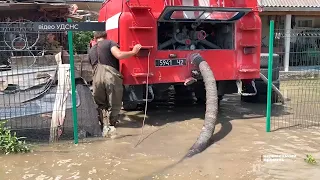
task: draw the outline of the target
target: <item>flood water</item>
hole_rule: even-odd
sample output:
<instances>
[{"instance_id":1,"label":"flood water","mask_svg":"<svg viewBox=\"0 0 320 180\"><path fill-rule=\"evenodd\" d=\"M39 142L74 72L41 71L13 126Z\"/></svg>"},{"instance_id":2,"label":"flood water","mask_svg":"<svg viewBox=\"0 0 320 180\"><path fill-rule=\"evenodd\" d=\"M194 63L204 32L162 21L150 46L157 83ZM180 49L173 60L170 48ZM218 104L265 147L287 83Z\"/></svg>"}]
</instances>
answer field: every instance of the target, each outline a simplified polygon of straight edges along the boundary
<instances>
[{"instance_id":1,"label":"flood water","mask_svg":"<svg viewBox=\"0 0 320 180\"><path fill-rule=\"evenodd\" d=\"M318 131L306 130L288 130L269 133L265 133L265 108L251 105L240 104L238 100L227 99L222 104L219 120L214 137L215 143L203 152L174 166L186 153L195 141L202 127L204 110L202 107L188 107L172 110L162 109L148 113L148 117L144 131L144 137L148 136L143 142L136 147L141 131L141 121L143 117L141 112L134 112L126 113L126 117L117 129L118 135L115 139L91 139L82 141L77 146L70 142L61 142L53 145L45 144L35 146L33 153L0 156L0 180L18 180L22 179L39 180L67 180L71 179L88 180L120 180L153 179L210 180L214 179L231 180L243 179L248 180L269 180L273 179L304 180L318 180L320 176L320 166L307 164L303 159L306 154L311 154L320 160L319 146L320 138ZM261 156L270 154L289 154L295 157L287 158L280 162L261 162Z\"/></svg>"}]
</instances>

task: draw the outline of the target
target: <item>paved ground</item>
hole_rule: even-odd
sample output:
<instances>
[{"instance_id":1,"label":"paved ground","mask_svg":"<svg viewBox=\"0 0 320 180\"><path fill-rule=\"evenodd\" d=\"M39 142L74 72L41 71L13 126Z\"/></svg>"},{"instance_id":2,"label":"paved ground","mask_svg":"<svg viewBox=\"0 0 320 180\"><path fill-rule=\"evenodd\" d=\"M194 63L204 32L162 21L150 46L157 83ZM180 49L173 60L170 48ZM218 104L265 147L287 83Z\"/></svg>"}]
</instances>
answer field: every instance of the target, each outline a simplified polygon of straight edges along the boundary
<instances>
[{"instance_id":1,"label":"paved ground","mask_svg":"<svg viewBox=\"0 0 320 180\"><path fill-rule=\"evenodd\" d=\"M265 106L240 103L238 96L229 96L223 101L215 134L215 143L202 153L174 166L187 151L196 139L202 126L203 121L204 107L181 107L173 109L163 108L156 108L150 109L144 132L145 136L149 135L140 145L134 148L139 138L141 123L144 114L140 112L133 112L127 113L118 130L119 136L115 139L96 139L80 143L77 147L71 143L63 143L50 146L46 145L37 147L33 153L21 155L0 156L0 177L7 180L28 179L43 180L41 179L59 180L77 179L84 180L102 180L161 179L202 180L209 179L235 180L239 179L250 180L270 180L274 179L303 180L318 180L320 176L320 166L309 165L303 160L306 154L311 154L316 158L320 160L319 146L320 142L320 132L312 130L283 130L270 133L265 133ZM281 154L293 157L282 158L283 161L273 162L261 161L261 155L274 155ZM166 167L170 167L163 171Z\"/></svg>"}]
</instances>

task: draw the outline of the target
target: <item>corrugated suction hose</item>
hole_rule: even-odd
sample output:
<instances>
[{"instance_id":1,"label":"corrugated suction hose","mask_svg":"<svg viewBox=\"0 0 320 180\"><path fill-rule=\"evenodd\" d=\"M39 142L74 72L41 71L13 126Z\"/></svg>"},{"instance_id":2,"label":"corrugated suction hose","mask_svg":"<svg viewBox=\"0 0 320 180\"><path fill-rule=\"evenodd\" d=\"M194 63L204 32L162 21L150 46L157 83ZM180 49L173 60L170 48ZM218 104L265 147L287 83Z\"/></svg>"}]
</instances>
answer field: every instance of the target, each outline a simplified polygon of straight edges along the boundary
<instances>
[{"instance_id":1,"label":"corrugated suction hose","mask_svg":"<svg viewBox=\"0 0 320 180\"><path fill-rule=\"evenodd\" d=\"M186 156L187 157L191 157L205 150L209 145L212 139L213 134L215 129L215 125L217 120L218 108L218 98L216 81L213 73L210 67L207 62L203 59L199 53L195 53L190 55L191 60L192 64L193 64L198 67L202 75L206 91L206 108L204 124L202 129L198 138L191 148L189 150Z\"/></svg>"}]
</instances>

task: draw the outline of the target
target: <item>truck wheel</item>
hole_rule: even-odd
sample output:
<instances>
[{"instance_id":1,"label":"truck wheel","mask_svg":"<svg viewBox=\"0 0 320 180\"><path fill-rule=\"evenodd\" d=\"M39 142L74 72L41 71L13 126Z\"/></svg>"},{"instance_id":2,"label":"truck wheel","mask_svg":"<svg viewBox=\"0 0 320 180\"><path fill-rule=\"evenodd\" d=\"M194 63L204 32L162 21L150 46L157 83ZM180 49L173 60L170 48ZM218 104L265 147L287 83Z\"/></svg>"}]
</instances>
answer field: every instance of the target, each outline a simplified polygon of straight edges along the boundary
<instances>
[{"instance_id":1,"label":"truck wheel","mask_svg":"<svg viewBox=\"0 0 320 180\"><path fill-rule=\"evenodd\" d=\"M260 58L260 67L263 69L267 69L268 67L268 60L269 54L267 53L261 53ZM276 68L278 68L280 63L279 59L280 59L279 55L278 54L274 54L273 57L273 69Z\"/></svg>"},{"instance_id":2,"label":"truck wheel","mask_svg":"<svg viewBox=\"0 0 320 180\"><path fill-rule=\"evenodd\" d=\"M193 99L192 92L189 90L188 90L186 86L182 85L174 85L175 95L175 104L180 105L192 104L193 103Z\"/></svg>"},{"instance_id":3,"label":"truck wheel","mask_svg":"<svg viewBox=\"0 0 320 180\"><path fill-rule=\"evenodd\" d=\"M134 111L138 109L138 103L129 101L124 101L122 107L123 105L123 110L128 111Z\"/></svg>"}]
</instances>

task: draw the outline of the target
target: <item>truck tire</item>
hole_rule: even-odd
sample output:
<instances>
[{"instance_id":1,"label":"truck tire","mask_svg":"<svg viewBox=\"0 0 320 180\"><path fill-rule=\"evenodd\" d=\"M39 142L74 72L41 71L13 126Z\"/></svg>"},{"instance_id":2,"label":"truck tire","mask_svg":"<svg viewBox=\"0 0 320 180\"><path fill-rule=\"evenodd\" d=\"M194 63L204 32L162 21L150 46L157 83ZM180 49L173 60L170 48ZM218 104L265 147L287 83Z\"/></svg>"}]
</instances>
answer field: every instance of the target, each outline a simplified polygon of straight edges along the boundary
<instances>
[{"instance_id":1,"label":"truck tire","mask_svg":"<svg viewBox=\"0 0 320 180\"><path fill-rule=\"evenodd\" d=\"M267 69L268 67L268 62L269 54L267 53L261 53L260 56L260 68ZM278 54L274 54L273 57L273 69L276 68L280 67L279 66L280 60L279 60L280 58Z\"/></svg>"},{"instance_id":2,"label":"truck tire","mask_svg":"<svg viewBox=\"0 0 320 180\"><path fill-rule=\"evenodd\" d=\"M280 76L279 72L280 74L280 72L278 68L276 68L272 70L272 80L274 81L278 81ZM261 68L260 70L260 74L261 73L266 77L268 78L268 69ZM262 81L261 79L257 79L256 81Z\"/></svg>"},{"instance_id":3,"label":"truck tire","mask_svg":"<svg viewBox=\"0 0 320 180\"><path fill-rule=\"evenodd\" d=\"M192 91L188 90L186 86L184 85L174 85L175 97L175 104L180 105L193 104L193 100Z\"/></svg>"},{"instance_id":4,"label":"truck tire","mask_svg":"<svg viewBox=\"0 0 320 180\"><path fill-rule=\"evenodd\" d=\"M241 101L245 102L254 103L267 103L267 84L262 81L262 79L256 79L255 84L256 84L257 94L254 96L241 96ZM278 54L274 54L273 61L272 80L274 85L278 88L280 87L280 83L279 79L280 75L279 62L279 56ZM262 53L261 56L260 72L267 77L268 77L268 54L266 53ZM280 102L277 94L273 91L272 90L271 102L274 103ZM249 87L249 92L253 92L253 87Z\"/></svg>"},{"instance_id":5,"label":"truck tire","mask_svg":"<svg viewBox=\"0 0 320 180\"><path fill-rule=\"evenodd\" d=\"M123 110L128 111L134 111L138 109L138 103L137 102L129 101L124 101L122 106Z\"/></svg>"}]
</instances>

